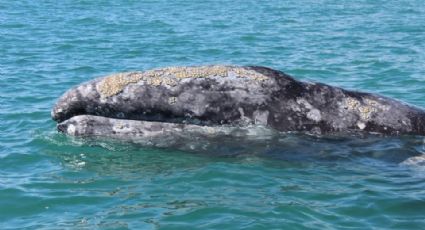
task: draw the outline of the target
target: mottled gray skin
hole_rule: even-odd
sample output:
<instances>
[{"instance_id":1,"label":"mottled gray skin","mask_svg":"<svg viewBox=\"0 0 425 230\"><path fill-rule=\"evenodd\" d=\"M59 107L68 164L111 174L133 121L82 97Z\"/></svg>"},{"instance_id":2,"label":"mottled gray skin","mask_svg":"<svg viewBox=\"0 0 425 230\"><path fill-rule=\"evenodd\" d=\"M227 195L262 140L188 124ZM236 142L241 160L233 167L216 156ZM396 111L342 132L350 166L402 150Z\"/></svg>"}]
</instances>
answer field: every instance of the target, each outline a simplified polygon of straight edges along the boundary
<instances>
[{"instance_id":1,"label":"mottled gray skin","mask_svg":"<svg viewBox=\"0 0 425 230\"><path fill-rule=\"evenodd\" d=\"M108 119L112 118L124 120L156 121L159 128L171 128L170 123L177 123L180 128L185 124L197 125L190 128L205 126L215 127L225 125L229 126L242 127L254 124L263 126L279 131L295 131L319 134L370 132L391 135L409 134L414 135L425 135L425 112L420 109L389 98L373 94L351 91L319 83L300 82L281 72L266 67L242 67L244 69L266 76L266 80L259 80L254 78L229 75L225 77L221 76L208 76L204 77L179 79L177 85L157 85L147 84L142 81L129 84L121 92L112 96L104 97L99 90L100 78L90 81L68 91L58 101L52 112L53 119L58 122L64 122L58 126L59 130L72 135L95 135L114 136L112 128L116 122ZM109 118L99 120L92 117L85 117L85 121L67 120L78 115L93 115ZM70 130L67 128L71 122L75 127ZM133 134L143 133L143 128ZM87 121L94 123L87 128ZM73 133L72 129L81 130ZM138 126L130 122L130 126Z\"/></svg>"},{"instance_id":2,"label":"mottled gray skin","mask_svg":"<svg viewBox=\"0 0 425 230\"><path fill-rule=\"evenodd\" d=\"M227 136L228 137L241 137L248 138L260 133L264 136L271 136L274 134L273 130L260 126L237 127L235 126L204 126L187 124L144 121L120 119L109 118L100 116L86 115L77 115L57 125L59 131L75 136L106 137L112 137L119 140L129 140L135 143L143 143L152 142L165 144L167 146L171 145L170 141L177 142L193 140L193 137L206 137L210 138Z\"/></svg>"}]
</instances>

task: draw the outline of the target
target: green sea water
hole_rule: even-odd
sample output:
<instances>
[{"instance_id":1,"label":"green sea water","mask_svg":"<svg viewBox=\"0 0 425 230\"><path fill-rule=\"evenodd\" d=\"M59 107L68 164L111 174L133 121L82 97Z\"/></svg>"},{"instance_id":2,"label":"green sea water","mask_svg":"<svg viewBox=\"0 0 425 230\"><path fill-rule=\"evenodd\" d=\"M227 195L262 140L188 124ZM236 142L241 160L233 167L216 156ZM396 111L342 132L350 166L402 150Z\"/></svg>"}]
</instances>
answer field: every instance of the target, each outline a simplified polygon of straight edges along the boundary
<instances>
[{"instance_id":1,"label":"green sea water","mask_svg":"<svg viewBox=\"0 0 425 230\"><path fill-rule=\"evenodd\" d=\"M271 142L267 141L235 148L224 144L217 154L145 147L113 142L91 142L70 138L58 133L50 116L50 110L58 97L71 87L89 79L111 73L168 66L210 64L262 65L283 71L301 80L322 82L337 86L382 94L425 108L425 2L421 0L382 1L378 0L342 1L333 0L245 1L182 1L10 1L0 0L0 229L425 229L425 148L423 137L403 137L333 138L286 134Z\"/></svg>"}]
</instances>

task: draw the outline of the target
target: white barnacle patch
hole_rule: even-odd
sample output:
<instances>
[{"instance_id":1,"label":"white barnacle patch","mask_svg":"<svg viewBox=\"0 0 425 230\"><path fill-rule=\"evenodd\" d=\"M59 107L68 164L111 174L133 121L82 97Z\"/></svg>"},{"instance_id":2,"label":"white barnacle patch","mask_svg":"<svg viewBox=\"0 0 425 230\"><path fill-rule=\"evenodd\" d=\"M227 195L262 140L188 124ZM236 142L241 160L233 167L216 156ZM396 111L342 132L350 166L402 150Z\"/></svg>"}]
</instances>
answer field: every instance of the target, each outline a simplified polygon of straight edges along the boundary
<instances>
[{"instance_id":1,"label":"white barnacle patch","mask_svg":"<svg viewBox=\"0 0 425 230\"><path fill-rule=\"evenodd\" d=\"M241 123L245 124L249 124L251 121L251 119L249 117L245 116L245 112L244 112L243 108L239 107L238 110L240 114L240 117Z\"/></svg>"},{"instance_id":2,"label":"white barnacle patch","mask_svg":"<svg viewBox=\"0 0 425 230\"><path fill-rule=\"evenodd\" d=\"M310 110L307 114L307 118L314 121L318 122L322 119L321 114L321 112L317 109L314 109Z\"/></svg>"},{"instance_id":3,"label":"white barnacle patch","mask_svg":"<svg viewBox=\"0 0 425 230\"><path fill-rule=\"evenodd\" d=\"M257 110L253 113L254 123L256 124L263 125L267 125L268 121L269 111L263 111Z\"/></svg>"},{"instance_id":4,"label":"white barnacle patch","mask_svg":"<svg viewBox=\"0 0 425 230\"><path fill-rule=\"evenodd\" d=\"M296 112L300 112L301 110L300 106L299 105L299 104L292 100L288 100L288 106L292 111Z\"/></svg>"},{"instance_id":5,"label":"white barnacle patch","mask_svg":"<svg viewBox=\"0 0 425 230\"><path fill-rule=\"evenodd\" d=\"M86 96L92 94L93 94L94 91L93 88L92 84L83 84L78 87L78 91L81 95Z\"/></svg>"},{"instance_id":6,"label":"white barnacle patch","mask_svg":"<svg viewBox=\"0 0 425 230\"><path fill-rule=\"evenodd\" d=\"M296 100L297 104L301 105L306 109L308 110L307 115L306 113L307 118L316 122L318 122L322 119L320 110L317 109L309 103L309 102L302 98L297 98Z\"/></svg>"},{"instance_id":7,"label":"white barnacle patch","mask_svg":"<svg viewBox=\"0 0 425 230\"><path fill-rule=\"evenodd\" d=\"M119 123L115 123L112 127L112 130L118 133L126 132L130 132L131 130L130 126L127 124L121 122L117 122Z\"/></svg>"},{"instance_id":8,"label":"white barnacle patch","mask_svg":"<svg viewBox=\"0 0 425 230\"><path fill-rule=\"evenodd\" d=\"M298 104L302 105L307 109L312 109L313 107L309 102L302 98L297 98L296 101Z\"/></svg>"},{"instance_id":9,"label":"white barnacle patch","mask_svg":"<svg viewBox=\"0 0 425 230\"><path fill-rule=\"evenodd\" d=\"M359 129L364 130L366 128L366 124L362 122L358 121L360 122L357 122L357 126Z\"/></svg>"},{"instance_id":10,"label":"white barnacle patch","mask_svg":"<svg viewBox=\"0 0 425 230\"><path fill-rule=\"evenodd\" d=\"M67 133L71 135L75 135L76 131L76 127L74 125L70 124L67 128Z\"/></svg>"}]
</instances>

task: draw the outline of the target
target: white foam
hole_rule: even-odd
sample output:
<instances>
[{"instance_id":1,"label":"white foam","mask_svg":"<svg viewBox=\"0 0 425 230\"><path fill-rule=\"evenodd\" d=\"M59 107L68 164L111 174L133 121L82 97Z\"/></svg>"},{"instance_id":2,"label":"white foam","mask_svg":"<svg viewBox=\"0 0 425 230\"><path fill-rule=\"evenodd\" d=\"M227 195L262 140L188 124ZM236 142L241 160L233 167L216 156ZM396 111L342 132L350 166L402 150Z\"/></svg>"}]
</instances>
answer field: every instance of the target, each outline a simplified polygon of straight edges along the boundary
<instances>
[{"instance_id":1,"label":"white foam","mask_svg":"<svg viewBox=\"0 0 425 230\"><path fill-rule=\"evenodd\" d=\"M422 149L423 150L421 155L410 157L405 160L399 164L401 165L409 167L419 171L425 171L425 139L424 137Z\"/></svg>"},{"instance_id":2,"label":"white foam","mask_svg":"<svg viewBox=\"0 0 425 230\"><path fill-rule=\"evenodd\" d=\"M422 155L411 157L408 158L399 164L406 166L421 167L423 167L425 171L425 154L422 154Z\"/></svg>"}]
</instances>

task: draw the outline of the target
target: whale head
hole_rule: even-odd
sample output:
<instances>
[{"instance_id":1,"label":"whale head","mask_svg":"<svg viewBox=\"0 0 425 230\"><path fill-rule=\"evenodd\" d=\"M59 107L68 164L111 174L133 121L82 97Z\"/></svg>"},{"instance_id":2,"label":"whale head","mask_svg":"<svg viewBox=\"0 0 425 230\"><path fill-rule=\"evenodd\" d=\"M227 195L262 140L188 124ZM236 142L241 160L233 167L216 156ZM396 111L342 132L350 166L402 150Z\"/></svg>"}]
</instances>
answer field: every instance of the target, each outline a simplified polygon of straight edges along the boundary
<instances>
[{"instance_id":1,"label":"whale head","mask_svg":"<svg viewBox=\"0 0 425 230\"><path fill-rule=\"evenodd\" d=\"M89 113L93 113L95 109L90 105L94 105L98 103L100 98L100 95L96 89L96 83L100 80L96 79L82 84L76 87L72 88L66 92L60 97L51 111L51 116L53 120L57 122L61 122L66 120L74 116L81 115Z\"/></svg>"}]
</instances>

